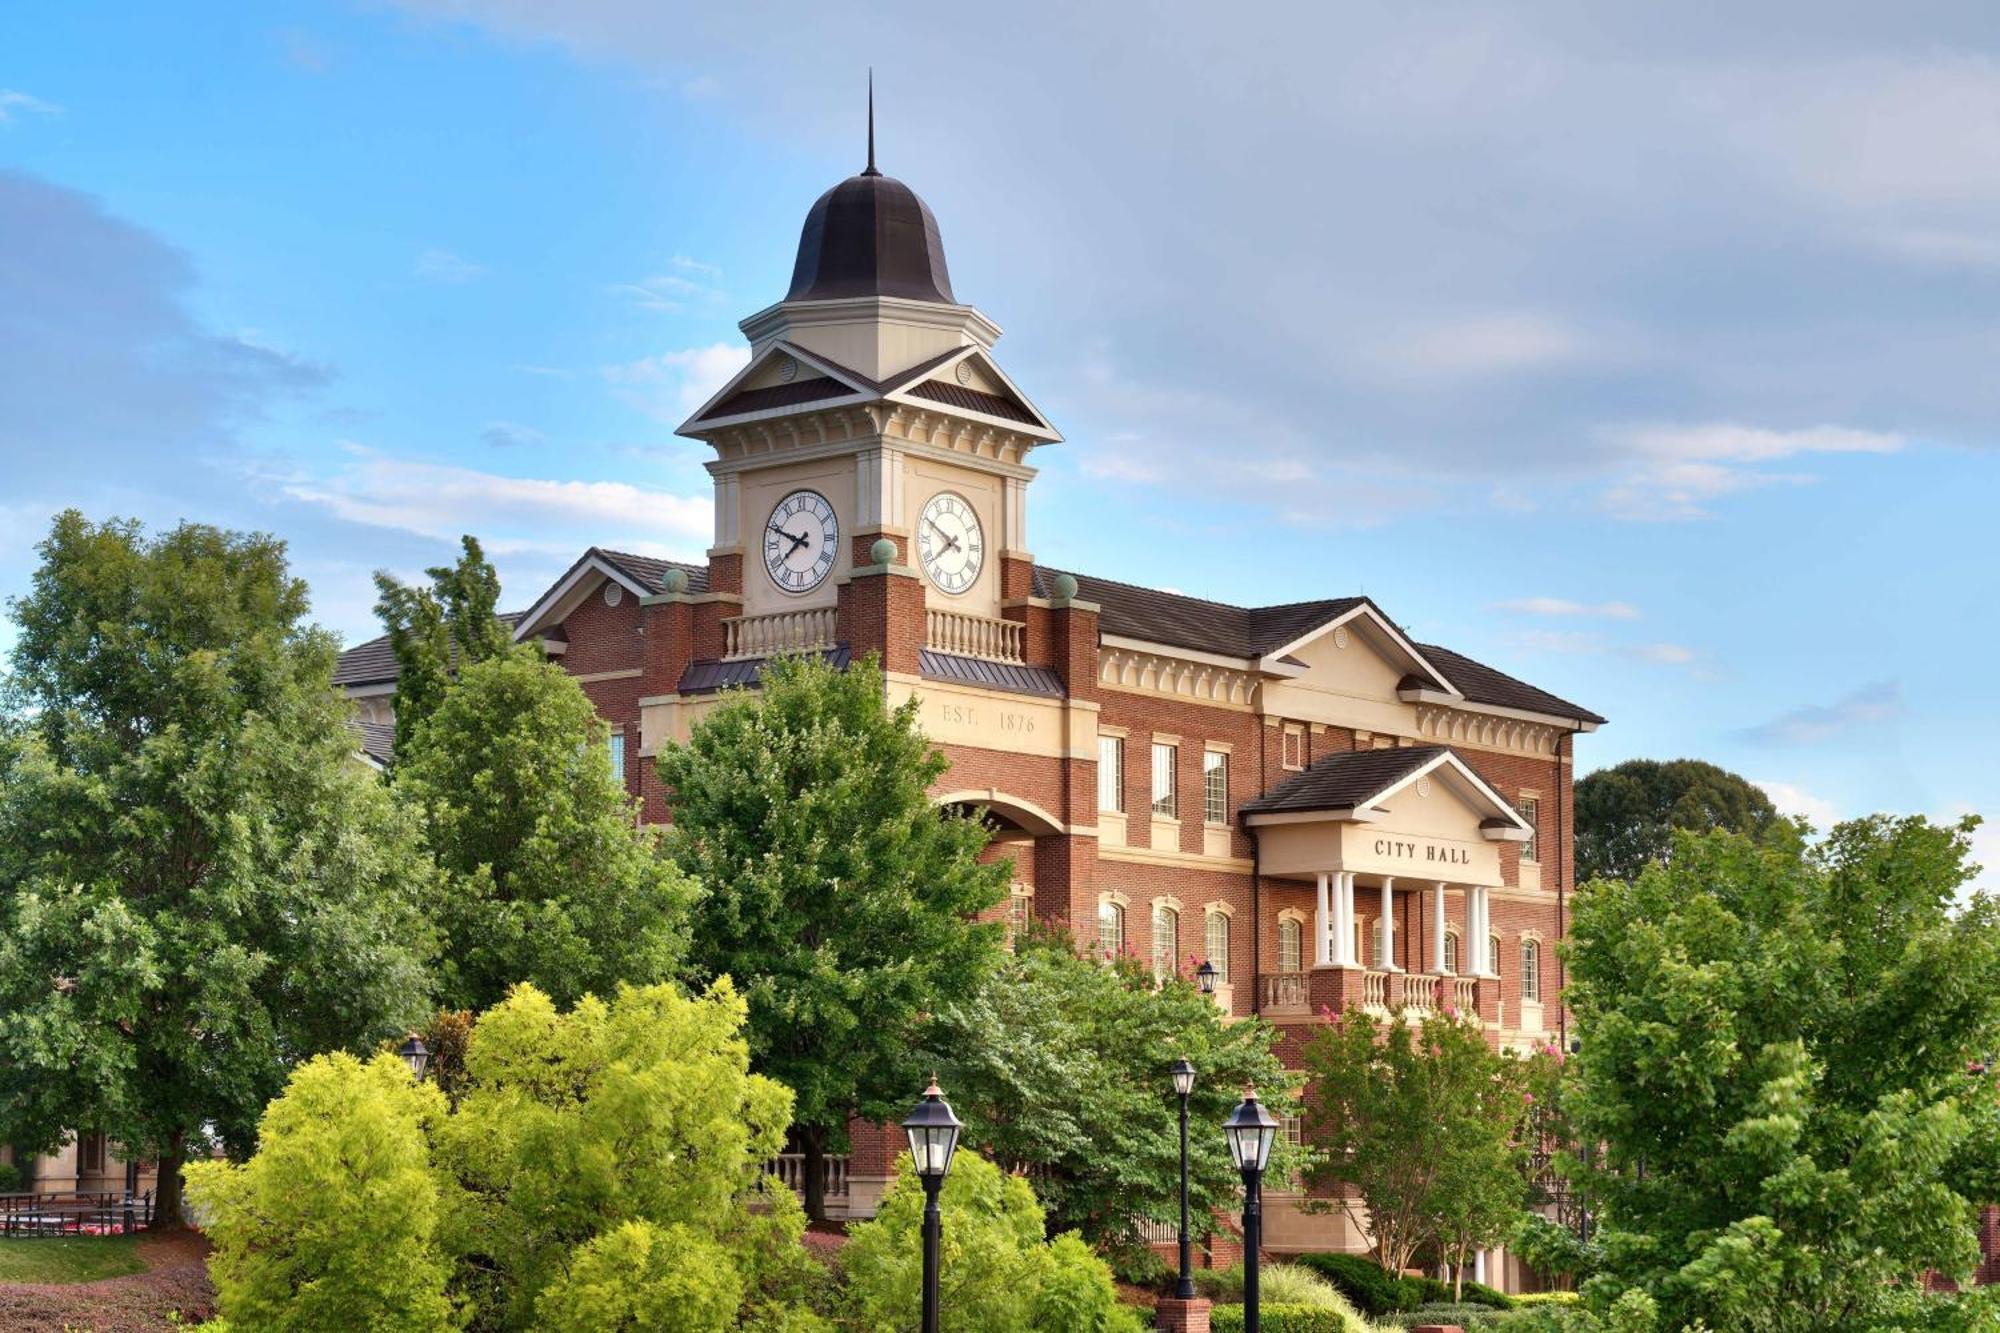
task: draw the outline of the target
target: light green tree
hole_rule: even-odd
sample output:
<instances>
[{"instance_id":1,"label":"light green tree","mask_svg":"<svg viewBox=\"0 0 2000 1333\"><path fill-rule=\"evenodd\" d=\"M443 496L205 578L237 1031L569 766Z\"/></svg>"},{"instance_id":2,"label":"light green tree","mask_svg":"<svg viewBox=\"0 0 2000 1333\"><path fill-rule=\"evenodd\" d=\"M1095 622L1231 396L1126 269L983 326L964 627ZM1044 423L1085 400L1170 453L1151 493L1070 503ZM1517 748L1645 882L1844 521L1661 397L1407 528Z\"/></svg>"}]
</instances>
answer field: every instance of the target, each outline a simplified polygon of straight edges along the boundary
<instances>
[{"instance_id":1,"label":"light green tree","mask_svg":"<svg viewBox=\"0 0 2000 1333\"><path fill-rule=\"evenodd\" d=\"M528 981L564 1004L588 993L611 995L620 982L644 985L673 976L686 950L687 912L697 890L660 851L657 830L640 822L635 804L607 760L606 727L580 686L562 667L543 662L531 648L516 648L464 665L398 758L393 791L419 818L444 880L433 914L444 942L438 973L441 997L450 1007L481 1008L498 1002L515 982Z\"/></svg>"},{"instance_id":2,"label":"light green tree","mask_svg":"<svg viewBox=\"0 0 2000 1333\"><path fill-rule=\"evenodd\" d=\"M1138 1315L1119 1303L1109 1267L1072 1231L1045 1241L1045 1217L1025 1179L1006 1174L967 1148L956 1153L940 1199L943 1221L939 1275L942 1328L957 1333L1031 1333L1058 1328L1068 1333L1139 1333ZM921 1298L923 1189L906 1154L898 1163L897 1179L874 1219L856 1226L842 1255L847 1321L859 1333L902 1333L915 1324Z\"/></svg>"},{"instance_id":3,"label":"light green tree","mask_svg":"<svg viewBox=\"0 0 2000 1333\"><path fill-rule=\"evenodd\" d=\"M425 1010L430 933L418 910L434 874L413 824L354 756L348 706L332 690L333 640L305 623L308 597L277 540L187 524L149 539L134 522L91 523L72 510L55 519L29 594L10 604L18 626L0 748L0 1088L0 1136L31 1152L48 1151L76 1128L98 1129L159 1166L158 1225L179 1225L182 1161L207 1148L209 1125L235 1150L248 1151L257 1116L293 1066L320 1051L364 1048L407 1029Z\"/></svg>"},{"instance_id":4,"label":"light green tree","mask_svg":"<svg viewBox=\"0 0 2000 1333\"><path fill-rule=\"evenodd\" d=\"M1184 1055L1198 1071L1190 1108L1190 1220L1199 1235L1213 1230L1212 1208L1233 1203L1241 1184L1220 1135L1202 1130L1220 1123L1250 1085L1280 1114L1298 1109L1293 1083L1274 1051L1278 1033L1260 1020L1234 1021L1185 979L1158 980L1134 958L1105 964L1078 956L1068 932L1035 928L1023 934L980 991L942 1009L929 1056L967 1127L967 1137L1006 1172L1027 1172L1056 1230L1076 1229L1097 1246L1136 1246L1140 1221L1172 1222L1178 1219L1179 1149L1178 1108L1166 1067L1173 1058ZM1303 1165L1288 1149L1271 1166L1276 1178L1287 1178Z\"/></svg>"},{"instance_id":5,"label":"light green tree","mask_svg":"<svg viewBox=\"0 0 2000 1333\"><path fill-rule=\"evenodd\" d=\"M399 761L419 726L440 706L455 670L505 651L510 643L507 628L496 616L500 587L497 574L474 536L462 536L460 558L452 565L429 568L429 587L405 585L383 571L373 576L379 597L375 609L387 632L399 667L395 700L395 754Z\"/></svg>"},{"instance_id":6,"label":"light green tree","mask_svg":"<svg viewBox=\"0 0 2000 1333\"><path fill-rule=\"evenodd\" d=\"M1895 1327L1930 1300L1921 1291L1926 1272L1963 1277L1977 1258L1974 1204L1992 1198L2000 1159L1994 1086L1966 1069L2000 1047L2000 922L1984 894L1962 900L1970 820L1953 827L1878 816L1841 825L1810 849L1790 829L1759 844L1735 834L1682 835L1671 858L1628 881L1603 881L1580 890L1571 941L1570 1002L1584 1037L1569 1108L1580 1141L1601 1145L1590 1171L1572 1168L1599 1208L1604 1269L1584 1287L1595 1306L1642 1296L1658 1308L1661 1326L1790 1330Z\"/></svg>"},{"instance_id":7,"label":"light green tree","mask_svg":"<svg viewBox=\"0 0 2000 1333\"><path fill-rule=\"evenodd\" d=\"M425 1135L444 1115L444 1098L434 1087L414 1082L402 1060L384 1053L366 1065L344 1052L315 1058L298 1068L261 1119L259 1152L246 1163L200 1162L187 1166L189 1195L215 1245L208 1264L222 1312L238 1327L302 1333L341 1333L356 1328L412 1333L456 1326L445 1288L447 1266L435 1242L440 1208Z\"/></svg>"},{"instance_id":8,"label":"light green tree","mask_svg":"<svg viewBox=\"0 0 2000 1333\"><path fill-rule=\"evenodd\" d=\"M883 674L871 659L840 672L815 660L778 658L766 663L760 692L732 697L695 727L689 743L664 746L658 767L673 800L672 855L705 892L694 910L690 967L698 984L726 974L748 1000L755 1067L795 1090L810 1215L823 1216L823 1165L828 1141L856 1114L889 1120L906 1112L923 1071L918 1049L923 1025L947 1003L972 994L999 954L1000 928L974 919L1004 897L1010 868L978 859L990 836L978 821L938 811L927 790L947 765L918 729L915 699L890 710Z\"/></svg>"}]
</instances>

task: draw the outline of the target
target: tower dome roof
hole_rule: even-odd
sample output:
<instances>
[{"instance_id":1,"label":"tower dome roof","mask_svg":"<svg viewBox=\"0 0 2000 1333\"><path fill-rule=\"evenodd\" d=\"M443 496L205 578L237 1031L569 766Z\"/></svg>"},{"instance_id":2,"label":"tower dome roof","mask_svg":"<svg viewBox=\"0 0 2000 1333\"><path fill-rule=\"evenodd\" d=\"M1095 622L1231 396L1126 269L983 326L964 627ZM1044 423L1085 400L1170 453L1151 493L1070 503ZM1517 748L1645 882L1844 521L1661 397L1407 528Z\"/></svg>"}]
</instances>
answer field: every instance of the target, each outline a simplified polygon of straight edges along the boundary
<instances>
[{"instance_id":1,"label":"tower dome roof","mask_svg":"<svg viewBox=\"0 0 2000 1333\"><path fill-rule=\"evenodd\" d=\"M929 207L906 184L877 172L872 164L866 170L835 185L813 204L802 230L787 301L883 296L955 304L937 223Z\"/></svg>"}]
</instances>

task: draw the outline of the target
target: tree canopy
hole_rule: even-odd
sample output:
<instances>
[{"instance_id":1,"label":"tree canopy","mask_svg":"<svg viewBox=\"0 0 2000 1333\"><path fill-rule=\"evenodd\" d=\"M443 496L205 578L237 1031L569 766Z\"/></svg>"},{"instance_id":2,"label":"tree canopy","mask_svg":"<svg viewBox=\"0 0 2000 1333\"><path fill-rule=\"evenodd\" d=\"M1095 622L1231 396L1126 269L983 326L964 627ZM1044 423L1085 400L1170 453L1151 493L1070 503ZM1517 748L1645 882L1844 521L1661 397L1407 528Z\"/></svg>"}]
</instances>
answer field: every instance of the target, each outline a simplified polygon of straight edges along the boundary
<instances>
[{"instance_id":1,"label":"tree canopy","mask_svg":"<svg viewBox=\"0 0 2000 1333\"><path fill-rule=\"evenodd\" d=\"M1758 842L1730 833L1679 836L1672 857L1627 880L1601 880L1577 894L1567 998L1584 1038L1567 1107L1581 1142L1599 1145L1590 1169L1569 1167L1598 1208L1603 1269L1585 1291L1601 1309L1622 1298L1657 1307L1661 1325L1787 1330L1901 1327L1930 1273L1964 1277L1977 1258L1974 1205L1997 1197L2000 1108L1990 1073L1968 1074L2000 1046L2000 918L1984 894L1961 903L1970 820L1952 827L1880 816L1839 825L1815 848L1784 828Z\"/></svg>"},{"instance_id":2,"label":"tree canopy","mask_svg":"<svg viewBox=\"0 0 2000 1333\"><path fill-rule=\"evenodd\" d=\"M1027 931L980 990L941 1009L931 1057L972 1142L1005 1171L1026 1171L1055 1229L1075 1229L1097 1245L1136 1245L1141 1221L1172 1222L1178 1219L1179 1146L1178 1105L1166 1068L1175 1056L1186 1056L1198 1072L1190 1107L1190 1226L1202 1236L1213 1229L1212 1207L1231 1207L1241 1186L1221 1136L1213 1131L1251 1085L1281 1114L1298 1106L1292 1080L1274 1051L1278 1033L1259 1019L1233 1021L1185 979L1158 981L1135 959L1106 965L1078 956L1068 933L1045 928ZM1302 1165L1287 1151L1273 1165L1282 1177Z\"/></svg>"},{"instance_id":3,"label":"tree canopy","mask_svg":"<svg viewBox=\"0 0 2000 1333\"><path fill-rule=\"evenodd\" d=\"M827 1140L854 1114L900 1119L922 1083L918 1046L924 1023L947 1003L972 993L998 956L1001 927L973 920L1004 897L1010 869L978 859L990 836L978 821L938 811L927 790L947 765L918 729L914 699L890 710L883 673L871 659L840 672L815 659L777 658L765 663L760 692L732 696L695 727L688 743L664 746L658 763L676 812L668 845L684 872L705 889L694 911L690 970L697 982L732 976L748 1000L750 1043L756 1067L794 1089L806 1163L809 1213L822 1213L821 1165Z\"/></svg>"},{"instance_id":4,"label":"tree canopy","mask_svg":"<svg viewBox=\"0 0 2000 1333\"><path fill-rule=\"evenodd\" d=\"M1672 852L1674 832L1726 829L1760 840L1783 822L1766 794L1746 779L1712 764L1691 758L1667 761L1636 759L1590 773L1574 784L1576 875L1579 882L1602 877L1632 879L1651 861L1664 859Z\"/></svg>"},{"instance_id":5,"label":"tree canopy","mask_svg":"<svg viewBox=\"0 0 2000 1333\"><path fill-rule=\"evenodd\" d=\"M304 623L308 598L277 540L187 523L149 540L135 522L91 523L72 510L55 519L29 594L10 603L19 628L8 685L11 722L0 742L0 1050L0 1133L26 1151L47 1151L79 1127L105 1131L136 1155L159 1160L162 1224L178 1224L180 1164L212 1125L230 1145L247 1148L258 1115L291 1065L318 1051L362 1047L403 1030L424 1011L430 932L419 912L433 875L414 826L354 756L347 707L332 688L333 639Z\"/></svg>"},{"instance_id":6,"label":"tree canopy","mask_svg":"<svg viewBox=\"0 0 2000 1333\"><path fill-rule=\"evenodd\" d=\"M660 851L658 830L640 823L635 805L607 759L607 729L573 677L524 646L464 664L398 755L393 790L417 813L444 879L434 915L444 943L437 982L447 1005L475 1009L498 1002L516 982L527 981L564 1004L589 993L612 995L620 982L645 984L673 977L686 949L687 910L697 890Z\"/></svg>"},{"instance_id":7,"label":"tree canopy","mask_svg":"<svg viewBox=\"0 0 2000 1333\"><path fill-rule=\"evenodd\" d=\"M454 565L428 568L430 587L406 585L382 571L373 576L379 597L375 608L387 632L398 667L395 703L395 753L399 760L419 725L436 710L456 669L504 652L510 643L506 627L497 617L499 579L476 538L468 534L461 538L461 556Z\"/></svg>"}]
</instances>

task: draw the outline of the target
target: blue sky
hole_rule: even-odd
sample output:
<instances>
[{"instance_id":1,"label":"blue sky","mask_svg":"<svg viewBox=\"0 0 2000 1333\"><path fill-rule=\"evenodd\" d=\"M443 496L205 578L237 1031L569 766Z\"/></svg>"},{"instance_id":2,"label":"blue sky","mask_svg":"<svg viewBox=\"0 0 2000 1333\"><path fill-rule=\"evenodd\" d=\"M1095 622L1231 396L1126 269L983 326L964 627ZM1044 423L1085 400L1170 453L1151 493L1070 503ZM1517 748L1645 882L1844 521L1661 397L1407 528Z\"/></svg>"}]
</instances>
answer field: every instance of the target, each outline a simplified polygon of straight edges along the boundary
<instances>
[{"instance_id":1,"label":"blue sky","mask_svg":"<svg viewBox=\"0 0 2000 1333\"><path fill-rule=\"evenodd\" d=\"M41 6L0 19L0 588L20 591L52 510L207 520L286 536L326 623L354 639L371 633L369 570L415 574L470 529L497 553L511 602L524 603L590 542L698 558L709 530L703 448L670 430L741 358L735 322L782 294L803 213L819 191L860 166L863 71L877 68L882 166L920 189L939 217L957 291L1007 328L998 356L1068 437L1039 455L1032 543L1044 561L1226 600L1267 602L1366 591L1410 628L1582 701L1614 719L1580 748L1584 765L1693 754L1743 771L1810 816L2000 809L2000 604L1993 536L2000 480L2000 14L1983 4L1686 6L1261 6L1016 5L1005 23L920 6L676 6L630 0L410 0L406 2Z\"/></svg>"}]
</instances>

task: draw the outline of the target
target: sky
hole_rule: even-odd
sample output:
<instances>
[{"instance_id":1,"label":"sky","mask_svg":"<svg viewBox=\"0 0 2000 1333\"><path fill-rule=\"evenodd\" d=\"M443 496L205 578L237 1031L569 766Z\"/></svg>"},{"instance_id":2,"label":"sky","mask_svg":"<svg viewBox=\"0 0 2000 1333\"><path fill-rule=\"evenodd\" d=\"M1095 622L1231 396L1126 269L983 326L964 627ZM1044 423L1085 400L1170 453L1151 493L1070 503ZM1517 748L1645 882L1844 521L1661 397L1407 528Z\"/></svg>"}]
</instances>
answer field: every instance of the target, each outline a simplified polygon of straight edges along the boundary
<instances>
[{"instance_id":1,"label":"sky","mask_svg":"<svg viewBox=\"0 0 2000 1333\"><path fill-rule=\"evenodd\" d=\"M782 296L806 208L863 161L864 79L875 69L881 167L919 190L938 216L956 292L1007 329L996 356L1067 438L1037 453L1030 543L1043 562L1242 604L1368 593L1419 640L1444 642L1609 716L1578 748L1583 770L1635 757L1699 756L1742 773L1818 824L1873 811L2000 814L2000 561L2000 11L1985 3L1386 4L1024 4L960 15L919 4L685 6L642 0L71 4L0 16L0 596L23 591L53 512L208 522L284 536L324 623L354 642L373 634L371 570L414 577L474 531L498 560L509 604L526 605L589 544L699 560L711 530L705 447L672 432L745 358L736 322ZM2000 888L2000 829L1977 845Z\"/></svg>"}]
</instances>

